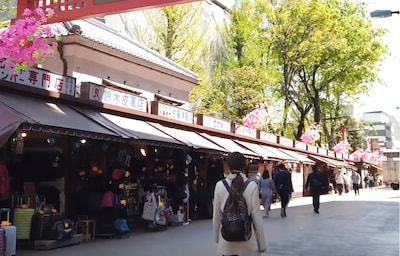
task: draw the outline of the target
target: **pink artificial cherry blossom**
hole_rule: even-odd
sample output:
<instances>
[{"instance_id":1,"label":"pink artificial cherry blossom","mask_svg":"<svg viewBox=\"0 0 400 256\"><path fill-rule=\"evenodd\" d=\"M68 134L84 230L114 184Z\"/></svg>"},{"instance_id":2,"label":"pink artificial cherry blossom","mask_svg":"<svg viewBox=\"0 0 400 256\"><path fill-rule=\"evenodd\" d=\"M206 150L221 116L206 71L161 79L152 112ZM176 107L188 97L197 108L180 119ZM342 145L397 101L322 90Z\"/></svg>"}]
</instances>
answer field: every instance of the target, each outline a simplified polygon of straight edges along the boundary
<instances>
[{"instance_id":1,"label":"pink artificial cherry blossom","mask_svg":"<svg viewBox=\"0 0 400 256\"><path fill-rule=\"evenodd\" d=\"M257 104L256 108L246 115L244 119L243 120L243 125L249 128L256 129L263 129L267 127L268 113L266 109L264 104Z\"/></svg>"},{"instance_id":2,"label":"pink artificial cherry blossom","mask_svg":"<svg viewBox=\"0 0 400 256\"><path fill-rule=\"evenodd\" d=\"M308 128L310 129L306 130L304 134L303 133L300 139L301 141L307 144L310 144L320 139L320 137L318 125L314 124L313 124Z\"/></svg>"},{"instance_id":3,"label":"pink artificial cherry blossom","mask_svg":"<svg viewBox=\"0 0 400 256\"><path fill-rule=\"evenodd\" d=\"M57 41L61 41L60 31L55 30L48 26L43 24L54 15L54 11L48 8L44 11L40 8L33 10L25 9L23 15L26 18L19 19L12 25L0 34L0 54L5 65L12 67L14 72L20 72L29 67L34 66L42 62L48 57L54 56L54 50L57 46L56 42L50 44L47 39L54 37Z\"/></svg>"},{"instance_id":4,"label":"pink artificial cherry blossom","mask_svg":"<svg viewBox=\"0 0 400 256\"><path fill-rule=\"evenodd\" d=\"M332 149L335 153L347 153L348 151L349 146L350 146L349 142L347 140L343 140L341 141L335 145Z\"/></svg>"}]
</instances>

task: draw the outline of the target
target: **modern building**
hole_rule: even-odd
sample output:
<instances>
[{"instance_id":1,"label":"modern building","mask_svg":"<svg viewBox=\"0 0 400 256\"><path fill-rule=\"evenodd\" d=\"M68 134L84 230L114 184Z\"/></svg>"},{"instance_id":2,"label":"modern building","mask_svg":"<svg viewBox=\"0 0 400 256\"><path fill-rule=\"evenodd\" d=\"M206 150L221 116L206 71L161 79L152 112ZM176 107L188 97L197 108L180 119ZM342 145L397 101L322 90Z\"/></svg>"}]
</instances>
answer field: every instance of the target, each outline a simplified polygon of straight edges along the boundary
<instances>
[{"instance_id":1,"label":"modern building","mask_svg":"<svg viewBox=\"0 0 400 256\"><path fill-rule=\"evenodd\" d=\"M398 148L400 145L400 124L395 117L388 114L382 111L372 111L363 113L363 120L371 123L373 125L366 128L366 136L369 142L369 148L371 148L371 141L378 140L379 150Z\"/></svg>"}]
</instances>

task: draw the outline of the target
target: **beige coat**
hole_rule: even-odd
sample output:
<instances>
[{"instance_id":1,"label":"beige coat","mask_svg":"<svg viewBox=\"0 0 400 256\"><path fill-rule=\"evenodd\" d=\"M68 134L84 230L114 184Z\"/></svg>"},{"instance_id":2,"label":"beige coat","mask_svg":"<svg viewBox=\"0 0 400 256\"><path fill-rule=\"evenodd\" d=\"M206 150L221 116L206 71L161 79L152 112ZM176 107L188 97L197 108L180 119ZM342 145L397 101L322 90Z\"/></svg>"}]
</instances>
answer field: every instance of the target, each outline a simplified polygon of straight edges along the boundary
<instances>
[{"instance_id":1,"label":"beige coat","mask_svg":"<svg viewBox=\"0 0 400 256\"><path fill-rule=\"evenodd\" d=\"M221 224L222 212L229 194L221 180L215 186L213 206L213 233L215 242L218 244L218 253L225 255L254 256L260 255L258 251L266 249L266 244L264 232L263 223L260 206L258 187L255 182L250 182L243 193L245 199L253 221L253 228L250 240L237 242L229 242L223 239L221 232ZM232 180L236 177L236 174L229 174L226 178L229 185L231 185ZM246 182L247 178L244 174L240 174Z\"/></svg>"}]
</instances>

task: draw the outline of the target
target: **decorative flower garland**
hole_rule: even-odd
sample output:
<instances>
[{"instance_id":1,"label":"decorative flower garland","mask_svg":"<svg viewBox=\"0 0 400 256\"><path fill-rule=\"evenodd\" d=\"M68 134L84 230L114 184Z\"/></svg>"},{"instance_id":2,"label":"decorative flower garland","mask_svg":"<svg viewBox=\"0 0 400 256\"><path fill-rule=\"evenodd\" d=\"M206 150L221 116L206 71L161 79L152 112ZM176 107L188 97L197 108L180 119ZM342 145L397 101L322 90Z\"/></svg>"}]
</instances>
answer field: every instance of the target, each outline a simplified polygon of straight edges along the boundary
<instances>
[{"instance_id":1,"label":"decorative flower garland","mask_svg":"<svg viewBox=\"0 0 400 256\"><path fill-rule=\"evenodd\" d=\"M268 117L268 113L263 103L259 104L257 104L256 108L246 115L244 119L243 120L243 125L249 128L262 130L266 128L267 126Z\"/></svg>"},{"instance_id":2,"label":"decorative flower garland","mask_svg":"<svg viewBox=\"0 0 400 256\"><path fill-rule=\"evenodd\" d=\"M307 144L310 144L320 139L319 129L318 125L314 124L310 125L309 129L304 132L306 133L303 133L300 139L303 142Z\"/></svg>"},{"instance_id":3,"label":"decorative flower garland","mask_svg":"<svg viewBox=\"0 0 400 256\"><path fill-rule=\"evenodd\" d=\"M341 141L335 145L332 149L335 153L340 153L338 154L344 153L348 153L348 149L350 145L348 141L347 140L343 140Z\"/></svg>"},{"instance_id":4,"label":"decorative flower garland","mask_svg":"<svg viewBox=\"0 0 400 256\"><path fill-rule=\"evenodd\" d=\"M361 161L376 164L380 165L380 164L387 159L386 157L376 152L365 151L361 150L357 150L351 154L355 161Z\"/></svg>"},{"instance_id":5,"label":"decorative flower garland","mask_svg":"<svg viewBox=\"0 0 400 256\"><path fill-rule=\"evenodd\" d=\"M54 50L57 46L57 42L51 43L48 42L48 38L54 38L58 41L61 41L61 36L59 31L53 29L49 26L42 25L50 18L54 16L54 11L49 8L44 11L40 8L33 10L25 9L23 15L25 18L16 20L16 22L0 34L0 55L3 59L3 63L12 68L14 72L20 72L26 69L26 68L34 66L42 62L48 57L52 57L54 54Z\"/></svg>"}]
</instances>

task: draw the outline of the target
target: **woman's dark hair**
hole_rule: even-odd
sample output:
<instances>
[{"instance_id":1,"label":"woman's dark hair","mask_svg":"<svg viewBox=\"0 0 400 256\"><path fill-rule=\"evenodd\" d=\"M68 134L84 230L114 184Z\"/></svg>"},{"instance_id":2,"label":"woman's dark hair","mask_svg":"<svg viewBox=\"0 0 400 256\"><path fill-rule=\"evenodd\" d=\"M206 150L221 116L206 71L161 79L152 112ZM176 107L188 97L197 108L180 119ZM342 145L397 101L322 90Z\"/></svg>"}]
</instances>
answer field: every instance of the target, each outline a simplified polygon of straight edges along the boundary
<instances>
[{"instance_id":1,"label":"woman's dark hair","mask_svg":"<svg viewBox=\"0 0 400 256\"><path fill-rule=\"evenodd\" d=\"M270 175L268 170L265 170L263 173L262 177L263 179L267 179L270 178Z\"/></svg>"},{"instance_id":2,"label":"woman's dark hair","mask_svg":"<svg viewBox=\"0 0 400 256\"><path fill-rule=\"evenodd\" d=\"M236 176L232 181L231 189L229 189L229 193L231 198L232 198L233 207L236 208L238 207L238 202L244 186L244 182L243 177L239 173L243 172L246 167L246 159L243 154L242 154L238 152L233 152L228 156L227 161L228 166L231 172L232 173L236 173Z\"/></svg>"},{"instance_id":3,"label":"woman's dark hair","mask_svg":"<svg viewBox=\"0 0 400 256\"><path fill-rule=\"evenodd\" d=\"M280 169L287 170L286 166L282 163L279 163L278 165L278 169Z\"/></svg>"}]
</instances>

